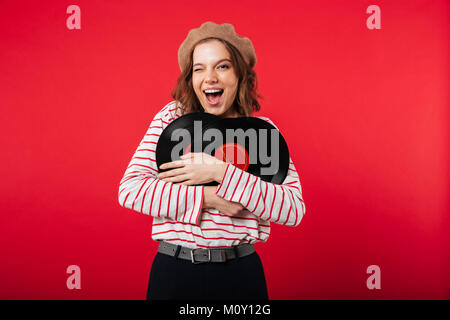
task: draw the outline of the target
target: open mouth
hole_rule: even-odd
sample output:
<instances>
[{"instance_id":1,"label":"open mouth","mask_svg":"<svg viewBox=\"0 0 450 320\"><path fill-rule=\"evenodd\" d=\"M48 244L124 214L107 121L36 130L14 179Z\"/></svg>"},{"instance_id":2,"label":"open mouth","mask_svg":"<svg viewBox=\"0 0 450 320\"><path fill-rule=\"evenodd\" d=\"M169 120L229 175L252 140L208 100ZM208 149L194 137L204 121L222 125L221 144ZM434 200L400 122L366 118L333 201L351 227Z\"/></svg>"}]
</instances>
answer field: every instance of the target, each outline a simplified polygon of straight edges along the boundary
<instances>
[{"instance_id":1,"label":"open mouth","mask_svg":"<svg viewBox=\"0 0 450 320\"><path fill-rule=\"evenodd\" d=\"M212 105L216 105L219 104L220 100L221 97L224 91L223 89L215 89L211 90L204 90L203 93L205 94L207 102Z\"/></svg>"}]
</instances>

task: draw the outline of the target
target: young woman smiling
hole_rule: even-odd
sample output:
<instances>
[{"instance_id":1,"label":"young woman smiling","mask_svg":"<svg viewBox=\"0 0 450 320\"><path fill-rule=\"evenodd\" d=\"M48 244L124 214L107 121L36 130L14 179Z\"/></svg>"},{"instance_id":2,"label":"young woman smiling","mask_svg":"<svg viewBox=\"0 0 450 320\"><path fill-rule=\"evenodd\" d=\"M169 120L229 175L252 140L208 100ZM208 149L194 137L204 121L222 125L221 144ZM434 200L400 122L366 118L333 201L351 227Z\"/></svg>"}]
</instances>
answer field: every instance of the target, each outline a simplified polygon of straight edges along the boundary
<instances>
[{"instance_id":1,"label":"young woman smiling","mask_svg":"<svg viewBox=\"0 0 450 320\"><path fill-rule=\"evenodd\" d=\"M253 245L256 242L266 242L269 236L271 222L297 227L305 213L301 184L292 159L286 180L280 185L265 182L258 177L204 153L189 153L178 160L161 165L161 169L171 169L159 174L155 158L156 144L161 133L170 122L182 115L192 112L205 112L224 118L249 116L260 109L256 75L253 68L256 63L256 57L251 40L237 35L232 25L206 22L200 28L192 29L179 48L178 57L181 73L172 95L174 100L165 106L154 118L146 134L136 151L121 181L119 191L119 203L124 207L153 216L152 238L161 243L152 265L146 299L268 299L267 285L261 260ZM206 186L202 185L214 181L218 182L219 186ZM268 118L260 117L265 120L273 124Z\"/></svg>"}]
</instances>

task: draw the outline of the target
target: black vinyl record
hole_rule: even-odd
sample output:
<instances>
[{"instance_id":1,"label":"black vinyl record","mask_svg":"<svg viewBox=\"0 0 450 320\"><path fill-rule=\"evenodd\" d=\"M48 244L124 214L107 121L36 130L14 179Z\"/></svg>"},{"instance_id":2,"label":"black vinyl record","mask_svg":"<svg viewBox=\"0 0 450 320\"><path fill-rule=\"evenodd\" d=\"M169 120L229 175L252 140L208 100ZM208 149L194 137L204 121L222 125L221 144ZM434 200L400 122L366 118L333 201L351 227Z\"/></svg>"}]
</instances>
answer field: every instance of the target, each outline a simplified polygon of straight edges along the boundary
<instances>
[{"instance_id":1,"label":"black vinyl record","mask_svg":"<svg viewBox=\"0 0 450 320\"><path fill-rule=\"evenodd\" d=\"M213 126L217 127L220 120L217 116L208 113L200 112L195 112L180 116L174 120L164 129L159 138L156 149L156 161L159 172L168 171L159 168L164 163L180 160L180 156L189 152L203 152L206 141L203 141L203 132L207 129Z\"/></svg>"},{"instance_id":2,"label":"black vinyl record","mask_svg":"<svg viewBox=\"0 0 450 320\"><path fill-rule=\"evenodd\" d=\"M160 169L160 164L179 160L181 155L190 152L204 152L226 162L230 162L235 166L243 170L260 177L263 181L279 184L283 183L289 168L289 153L287 145L281 133L272 125L266 121L255 117L227 118L222 119L212 114L201 112L196 112L181 116L170 123L163 131L158 141L156 151L156 160L159 172L168 171ZM216 181L204 185L217 185Z\"/></svg>"},{"instance_id":3,"label":"black vinyl record","mask_svg":"<svg viewBox=\"0 0 450 320\"><path fill-rule=\"evenodd\" d=\"M238 149L245 150L245 164L243 160L234 165L254 175L258 176L264 181L278 184L282 184L286 177L289 167L289 152L287 144L280 132L272 125L268 122L259 118L253 117L243 117L239 118L226 118L221 120L220 125L227 144ZM222 153L216 151L216 157L220 158Z\"/></svg>"}]
</instances>

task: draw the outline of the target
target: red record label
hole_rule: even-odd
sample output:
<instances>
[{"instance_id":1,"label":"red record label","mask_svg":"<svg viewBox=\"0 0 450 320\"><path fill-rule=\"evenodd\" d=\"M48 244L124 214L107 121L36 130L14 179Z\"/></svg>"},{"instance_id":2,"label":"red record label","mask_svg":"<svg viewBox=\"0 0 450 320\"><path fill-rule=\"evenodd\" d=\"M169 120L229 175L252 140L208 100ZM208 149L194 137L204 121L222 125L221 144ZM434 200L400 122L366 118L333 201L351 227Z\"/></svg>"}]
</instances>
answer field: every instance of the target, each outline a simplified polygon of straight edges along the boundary
<instances>
[{"instance_id":1,"label":"red record label","mask_svg":"<svg viewBox=\"0 0 450 320\"><path fill-rule=\"evenodd\" d=\"M247 171L249 164L249 156L245 148L239 144L233 143L225 143L218 148L215 152L214 157L225 162L230 163L242 170Z\"/></svg>"},{"instance_id":2,"label":"red record label","mask_svg":"<svg viewBox=\"0 0 450 320\"><path fill-rule=\"evenodd\" d=\"M186 148L184 152L184 154L188 154L189 153L191 148L191 144L189 144Z\"/></svg>"}]
</instances>

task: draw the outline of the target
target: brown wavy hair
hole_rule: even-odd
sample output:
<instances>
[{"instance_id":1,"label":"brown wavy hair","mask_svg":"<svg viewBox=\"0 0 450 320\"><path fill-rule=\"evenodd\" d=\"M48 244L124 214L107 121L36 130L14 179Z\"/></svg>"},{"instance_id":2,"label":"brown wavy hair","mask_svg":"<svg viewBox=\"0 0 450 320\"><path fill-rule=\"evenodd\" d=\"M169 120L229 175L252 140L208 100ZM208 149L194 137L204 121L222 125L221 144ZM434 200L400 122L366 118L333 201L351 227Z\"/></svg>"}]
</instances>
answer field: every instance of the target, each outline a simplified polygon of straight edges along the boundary
<instances>
[{"instance_id":1,"label":"brown wavy hair","mask_svg":"<svg viewBox=\"0 0 450 320\"><path fill-rule=\"evenodd\" d=\"M258 98L263 99L257 88L258 82L256 72L246 63L238 49L226 40L212 37L198 41L193 47L189 55L189 58L183 72L182 72L177 81L176 87L172 90L172 97L176 102L180 103L183 110L183 114L194 112L205 112L193 88L192 82L193 62L193 53L196 46L201 43L213 40L217 40L223 43L230 54L232 63L238 78L237 94L233 103L233 108L242 116L251 116L254 112L259 111L261 107Z\"/></svg>"}]
</instances>

